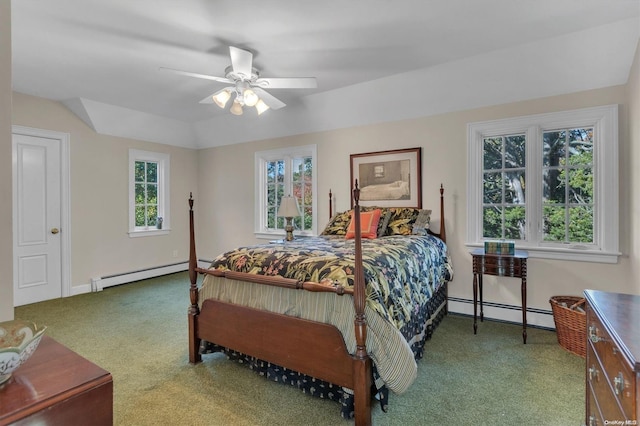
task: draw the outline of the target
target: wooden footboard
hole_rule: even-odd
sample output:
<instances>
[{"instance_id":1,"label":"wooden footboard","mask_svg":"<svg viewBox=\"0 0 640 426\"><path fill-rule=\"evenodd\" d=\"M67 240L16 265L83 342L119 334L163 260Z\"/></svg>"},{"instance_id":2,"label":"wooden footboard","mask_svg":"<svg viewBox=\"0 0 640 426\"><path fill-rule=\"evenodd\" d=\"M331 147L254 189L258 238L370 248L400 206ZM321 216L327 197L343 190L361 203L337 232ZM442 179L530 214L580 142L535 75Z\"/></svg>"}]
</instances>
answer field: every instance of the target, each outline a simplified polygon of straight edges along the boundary
<instances>
[{"instance_id":1,"label":"wooden footboard","mask_svg":"<svg viewBox=\"0 0 640 426\"><path fill-rule=\"evenodd\" d=\"M198 268L195 243L193 209L193 197L189 198L190 214L190 257L189 262L190 290L190 305L188 313L189 335L189 362L196 363L202 360L198 350L202 339L350 389L354 390L355 420L356 425L371 425L371 393L372 363L365 346L367 329L364 311L366 298L362 259L359 198L357 183L354 190L355 260L354 287L352 291L336 286L320 283L300 282L280 277L252 276L239 273L225 273L231 278L296 289L314 291L328 291L340 294L352 294L356 313L354 321L356 344L356 352L353 356L347 352L342 335L335 326L212 300L205 300L200 310L197 282L198 273L221 274Z\"/></svg>"}]
</instances>

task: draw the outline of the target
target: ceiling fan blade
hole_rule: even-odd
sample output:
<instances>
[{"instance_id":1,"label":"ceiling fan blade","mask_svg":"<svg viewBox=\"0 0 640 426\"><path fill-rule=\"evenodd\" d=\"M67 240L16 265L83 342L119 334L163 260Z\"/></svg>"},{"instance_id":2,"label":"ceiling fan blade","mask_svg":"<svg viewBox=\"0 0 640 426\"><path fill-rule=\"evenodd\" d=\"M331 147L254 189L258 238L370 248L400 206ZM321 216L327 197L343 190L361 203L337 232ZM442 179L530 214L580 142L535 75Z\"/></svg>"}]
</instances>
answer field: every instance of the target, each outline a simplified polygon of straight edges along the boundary
<instances>
[{"instance_id":1,"label":"ceiling fan blade","mask_svg":"<svg viewBox=\"0 0 640 426\"><path fill-rule=\"evenodd\" d=\"M204 104L211 104L215 103L213 99L213 97L224 91L231 91L235 89L234 87L230 86L222 89L208 96L200 101L199 103Z\"/></svg>"},{"instance_id":2,"label":"ceiling fan blade","mask_svg":"<svg viewBox=\"0 0 640 426\"><path fill-rule=\"evenodd\" d=\"M253 55L251 52L231 46L229 47L232 66L234 73L238 75L243 76L248 80L251 79L252 73L252 61Z\"/></svg>"},{"instance_id":3,"label":"ceiling fan blade","mask_svg":"<svg viewBox=\"0 0 640 426\"><path fill-rule=\"evenodd\" d=\"M158 68L163 71L167 71L186 76L215 81L224 83L228 83L233 84L233 81L223 77L219 77L201 74L179 70L163 67Z\"/></svg>"},{"instance_id":4,"label":"ceiling fan blade","mask_svg":"<svg viewBox=\"0 0 640 426\"><path fill-rule=\"evenodd\" d=\"M259 87L254 87L252 90L262 99L264 103L268 105L271 109L276 110L286 106L286 104Z\"/></svg>"},{"instance_id":5,"label":"ceiling fan blade","mask_svg":"<svg viewBox=\"0 0 640 426\"><path fill-rule=\"evenodd\" d=\"M255 83L257 85L262 88L317 88L317 82L315 77L296 77L292 78L258 78Z\"/></svg>"}]
</instances>

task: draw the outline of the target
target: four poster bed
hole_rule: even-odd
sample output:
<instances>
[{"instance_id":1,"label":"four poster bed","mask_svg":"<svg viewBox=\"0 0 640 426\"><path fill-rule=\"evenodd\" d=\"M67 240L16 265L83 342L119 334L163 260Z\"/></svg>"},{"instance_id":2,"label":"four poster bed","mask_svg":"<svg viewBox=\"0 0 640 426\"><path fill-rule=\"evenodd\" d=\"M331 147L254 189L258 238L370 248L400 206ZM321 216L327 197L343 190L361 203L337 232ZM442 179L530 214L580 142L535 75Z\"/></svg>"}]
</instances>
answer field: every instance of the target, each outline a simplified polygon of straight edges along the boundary
<instances>
[{"instance_id":1,"label":"four poster bed","mask_svg":"<svg viewBox=\"0 0 640 426\"><path fill-rule=\"evenodd\" d=\"M447 282L453 277L446 248L443 191L440 187L440 233L434 233L428 226L431 211L411 208L376 208L359 206L359 190L356 183L353 210L334 215L330 204L331 220L320 237L299 239L291 242L245 247L217 256L209 269L198 268L195 247L193 201L190 197L190 254L189 361L195 363L201 361L201 353L223 352L274 380L296 385L307 392L342 402L342 417L354 417L357 425L371 424L371 400L373 391L386 409L388 389L401 394L416 378L416 362L422 355L424 344L447 311ZM205 274L202 286L197 288L198 273Z\"/></svg>"}]
</instances>

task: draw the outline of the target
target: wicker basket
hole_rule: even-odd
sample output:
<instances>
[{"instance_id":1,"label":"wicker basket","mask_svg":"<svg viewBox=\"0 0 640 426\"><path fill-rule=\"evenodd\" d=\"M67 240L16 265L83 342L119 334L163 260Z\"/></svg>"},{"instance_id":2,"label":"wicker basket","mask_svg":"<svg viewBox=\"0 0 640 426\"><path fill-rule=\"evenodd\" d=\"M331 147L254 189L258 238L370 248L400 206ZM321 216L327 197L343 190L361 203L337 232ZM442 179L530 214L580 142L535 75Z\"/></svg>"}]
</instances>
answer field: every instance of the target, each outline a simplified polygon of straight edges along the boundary
<instances>
[{"instance_id":1,"label":"wicker basket","mask_svg":"<svg viewBox=\"0 0 640 426\"><path fill-rule=\"evenodd\" d=\"M580 307L584 310L585 299L580 297L570 296L553 296L550 300L556 328L558 341L561 346L568 351L584 358L586 355L586 314L574 308Z\"/></svg>"}]
</instances>

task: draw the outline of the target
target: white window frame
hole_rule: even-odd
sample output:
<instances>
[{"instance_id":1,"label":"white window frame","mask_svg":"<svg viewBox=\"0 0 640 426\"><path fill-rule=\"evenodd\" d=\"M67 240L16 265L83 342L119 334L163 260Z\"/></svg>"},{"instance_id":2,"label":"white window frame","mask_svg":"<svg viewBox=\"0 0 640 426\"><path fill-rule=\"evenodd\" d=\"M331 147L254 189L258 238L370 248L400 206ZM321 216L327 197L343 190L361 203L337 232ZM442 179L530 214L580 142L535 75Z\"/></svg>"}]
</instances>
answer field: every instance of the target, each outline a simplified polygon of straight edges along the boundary
<instances>
[{"instance_id":1,"label":"white window frame","mask_svg":"<svg viewBox=\"0 0 640 426\"><path fill-rule=\"evenodd\" d=\"M308 145L255 152L255 214L254 233L257 239L268 239L279 238L285 236L285 231L281 229L273 230L268 229L266 225L264 212L267 204L266 183L266 165L269 161L284 160L289 164L293 158L312 157L313 178L312 183L312 218L313 224L311 230L302 231L298 230L293 231L295 236L310 236L317 235L317 145ZM285 193L291 193L291 171L289 167L286 167L285 174Z\"/></svg>"},{"instance_id":2,"label":"white window frame","mask_svg":"<svg viewBox=\"0 0 640 426\"><path fill-rule=\"evenodd\" d=\"M169 190L170 184L170 158L169 154L133 149L129 149L129 229L128 233L130 237L140 237L162 235L166 235L170 233L170 194ZM154 227L135 227L135 161L158 162L158 216L163 218L162 229L158 229Z\"/></svg>"},{"instance_id":3,"label":"white window frame","mask_svg":"<svg viewBox=\"0 0 640 426\"><path fill-rule=\"evenodd\" d=\"M516 248L528 250L530 257L609 263L617 263L619 253L618 126L618 105L605 106L472 123L467 124L468 155L467 210L467 248L483 247L482 225L483 163L483 139L488 137L520 133L526 134L526 214L527 240L516 242ZM545 131L566 128L576 128L593 127L595 140L593 161L594 185L594 244L569 244L543 241L542 204L542 136Z\"/></svg>"}]
</instances>

